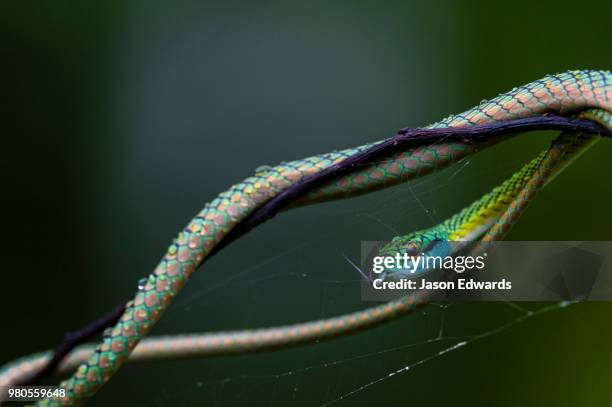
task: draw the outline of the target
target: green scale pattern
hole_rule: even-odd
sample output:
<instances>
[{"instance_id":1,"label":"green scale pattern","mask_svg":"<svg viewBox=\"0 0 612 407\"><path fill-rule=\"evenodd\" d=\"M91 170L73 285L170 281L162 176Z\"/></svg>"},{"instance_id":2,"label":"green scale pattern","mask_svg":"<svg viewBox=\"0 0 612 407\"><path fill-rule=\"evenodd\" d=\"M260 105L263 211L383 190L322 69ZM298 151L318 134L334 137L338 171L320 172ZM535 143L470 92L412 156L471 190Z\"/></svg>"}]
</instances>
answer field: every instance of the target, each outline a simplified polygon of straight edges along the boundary
<instances>
[{"instance_id":1,"label":"green scale pattern","mask_svg":"<svg viewBox=\"0 0 612 407\"><path fill-rule=\"evenodd\" d=\"M164 311L208 254L235 225L268 200L299 180L372 145L368 145L321 155L262 170L221 194L206 206L176 238L153 273L140 284L134 299L128 303L125 312L118 323L104 335L94 354L78 368L71 378L61 384L67 391L67 396L61 399L49 399L38 402L41 406L81 404L94 394L122 365L141 338L147 335ZM567 115L587 108L600 108L610 111L610 85L612 77L609 71L596 71L582 70L547 76L526 86L520 87L458 115L451 116L429 127L460 127L556 112ZM465 143L439 143L391 155L383 166L377 163L362 168L357 172L339 179L309 195L295 205L340 198L389 186L443 167L483 147Z\"/></svg>"},{"instance_id":2,"label":"green scale pattern","mask_svg":"<svg viewBox=\"0 0 612 407\"><path fill-rule=\"evenodd\" d=\"M378 253L392 255L412 250L416 253L426 250L431 240L464 241L475 241L477 237L473 230L476 225L480 233L485 233L489 226L490 231L474 249L485 250L487 241L500 239L511 224L517 220L529 201L524 199L528 192L530 200L543 184L549 182L575 159L598 141L600 137L578 134L562 134L549 149L530 162L503 184L450 219L427 230L396 238ZM344 315L315 321L275 327L225 332L149 337L142 340L129 358L127 362L151 361L169 358L190 358L214 355L237 354L265 350L277 349L343 335L397 318L410 312L427 301L426 293L417 293L385 304ZM0 380L0 384L19 382L41 368L51 357L52 351L47 351L21 358L5 366ZM83 345L76 348L60 366L60 372L71 372L94 352L93 345ZM588 110L580 113L580 117L597 121L612 130L612 115L602 110ZM472 231L472 235L457 233L463 230ZM497 226L492 228L494 220L499 218Z\"/></svg>"}]
</instances>

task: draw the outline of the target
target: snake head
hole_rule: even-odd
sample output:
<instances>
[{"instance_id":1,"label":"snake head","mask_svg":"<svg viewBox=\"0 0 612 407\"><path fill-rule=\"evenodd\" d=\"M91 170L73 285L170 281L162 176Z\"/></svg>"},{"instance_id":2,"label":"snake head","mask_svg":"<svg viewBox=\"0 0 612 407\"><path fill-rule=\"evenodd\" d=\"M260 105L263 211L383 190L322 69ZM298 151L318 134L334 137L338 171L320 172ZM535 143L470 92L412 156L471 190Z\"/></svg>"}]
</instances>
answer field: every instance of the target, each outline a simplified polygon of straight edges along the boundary
<instances>
[{"instance_id":1,"label":"snake head","mask_svg":"<svg viewBox=\"0 0 612 407\"><path fill-rule=\"evenodd\" d=\"M395 237L392 241L381 248L378 252L377 257L385 258L390 257L397 259L399 254L400 264L395 264L391 267L384 267L384 269L379 275L382 280L398 280L404 278L409 279L419 277L430 270L428 269L425 261L425 257L432 256L439 256L444 257L451 254L451 248L448 239L448 233L442 228L435 228L416 232L400 237ZM416 259L421 256L421 261Z\"/></svg>"}]
</instances>

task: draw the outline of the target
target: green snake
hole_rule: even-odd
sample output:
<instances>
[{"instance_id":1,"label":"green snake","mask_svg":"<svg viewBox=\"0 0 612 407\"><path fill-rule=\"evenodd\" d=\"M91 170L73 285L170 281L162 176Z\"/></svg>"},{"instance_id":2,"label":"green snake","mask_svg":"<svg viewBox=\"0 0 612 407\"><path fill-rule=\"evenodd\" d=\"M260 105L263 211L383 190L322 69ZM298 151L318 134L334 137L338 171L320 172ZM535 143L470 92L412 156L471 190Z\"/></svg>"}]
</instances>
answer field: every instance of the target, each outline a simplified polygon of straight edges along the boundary
<instances>
[{"instance_id":1,"label":"green snake","mask_svg":"<svg viewBox=\"0 0 612 407\"><path fill-rule=\"evenodd\" d=\"M60 385L68 390L65 398L41 400L38 405L71 405L84 403L128 360L170 357L243 352L300 343L364 328L407 312L422 304L427 299L416 295L341 317L284 327L204 335L191 335L144 340L140 343L192 274L231 229L259 207L297 182L376 144L372 143L360 147L316 156L259 170L255 174L221 194L194 217L169 248L158 266L140 286L133 300L129 302L119 322L103 336L102 342L94 347L82 346L70 355L60 369L67 371L81 362L72 376ZM461 114L450 116L428 128L459 128L547 114L553 112L566 116L579 114L612 128L609 112L612 112L612 74L608 71L582 70L548 76L499 96ZM576 156L594 142L594 137L565 134L546 151L503 184L459 214L431 230L446 233L445 239L467 238L476 233L483 241L498 239L517 218L538 189L563 169ZM411 148L393 154L383 161L364 166L311 192L294 203L292 207L365 193L412 179L442 168L508 137L494 137L489 139L475 142L462 141L442 142ZM49 355L44 353L30 356L5 366L0 372L0 386L13 383L44 364ZM398 243L426 239L429 233L418 232L393 242Z\"/></svg>"}]
</instances>

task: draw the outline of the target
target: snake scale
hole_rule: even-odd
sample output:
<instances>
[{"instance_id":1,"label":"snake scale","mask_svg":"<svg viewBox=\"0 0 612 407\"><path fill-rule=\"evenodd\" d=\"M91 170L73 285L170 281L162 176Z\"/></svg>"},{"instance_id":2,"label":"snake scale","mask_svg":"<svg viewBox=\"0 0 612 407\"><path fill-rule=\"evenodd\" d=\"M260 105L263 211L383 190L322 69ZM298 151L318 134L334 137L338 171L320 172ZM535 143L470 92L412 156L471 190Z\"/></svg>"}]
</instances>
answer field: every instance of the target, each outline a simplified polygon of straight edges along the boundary
<instances>
[{"instance_id":1,"label":"snake scale","mask_svg":"<svg viewBox=\"0 0 612 407\"><path fill-rule=\"evenodd\" d=\"M41 406L82 404L96 392L126 361L141 339L145 337L194 272L229 231L263 204L306 177L344 160L376 144L372 143L360 147L324 154L271 167L259 168L254 175L233 186L209 203L189 223L173 242L154 271L140 283L134 299L127 303L125 311L117 324L103 335L102 341L68 379L60 385L68 390L66 396L59 399L46 399L38 402ZM427 128L460 128L552 113L568 116L590 109L612 112L612 74L608 71L581 70L546 76L525 86L519 87L457 115L451 115ZM503 139L499 137L477 142L462 141L442 142L417 147L394 153L384 160L366 165L309 193L291 206L296 206L346 197L379 189L412 179L442 168ZM259 336L274 341L298 342L306 337L333 335L344 330L364 327L414 308L423 302L423 298L410 297L352 314L347 319L343 317L285 328L281 331L270 328L255 331ZM554 168L563 159L561 150L552 147L533 172L530 180L505 208L501 217L515 218L535 191L555 172ZM28 363L30 368L45 359L36 354L36 359L21 361L21 365L8 365L0 371L0 384L11 384ZM228 349L240 349L253 341L254 336L237 334L232 336L207 336L211 344L220 341ZM498 222L489 229L484 239L495 239L495 233L502 235L504 226ZM164 341L144 342L142 349L150 346L149 352L155 352L156 347L163 353ZM545 170L541 170L541 163L548 163Z\"/></svg>"}]
</instances>

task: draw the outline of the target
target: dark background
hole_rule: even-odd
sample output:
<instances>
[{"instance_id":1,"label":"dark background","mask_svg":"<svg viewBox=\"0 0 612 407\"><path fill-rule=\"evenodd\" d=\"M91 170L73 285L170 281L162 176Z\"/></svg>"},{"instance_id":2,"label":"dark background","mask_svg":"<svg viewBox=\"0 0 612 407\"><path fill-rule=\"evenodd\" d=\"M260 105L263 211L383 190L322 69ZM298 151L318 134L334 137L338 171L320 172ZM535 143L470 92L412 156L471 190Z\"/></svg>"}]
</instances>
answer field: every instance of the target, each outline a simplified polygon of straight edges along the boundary
<instances>
[{"instance_id":1,"label":"dark background","mask_svg":"<svg viewBox=\"0 0 612 407\"><path fill-rule=\"evenodd\" d=\"M138 279L150 273L172 239L204 203L263 164L274 164L392 136L398 128L422 126L549 73L573 69L611 68L610 1L563 3L558 1L366 2L112 2L78 3L57 1L4 4L0 14L3 56L3 236L1 292L3 315L1 363L55 345L65 332L85 324L132 295ZM90 405L322 405L404 366L424 361L409 371L384 380L337 403L344 406L380 404L609 406L612 384L612 304L588 302L536 316L445 355L426 360L454 341L420 345L444 327L444 336L480 334L515 320L521 313L507 304L453 304L444 312L436 307L355 337L269 354L125 366ZM341 254L357 260L360 240L383 240L437 223L489 190L548 144L554 134L535 132L494 148L456 167L417 182L361 198L302 209L279 216L215 257L200 270L155 329L156 334L251 328L309 320L363 308L356 274ZM518 240L612 240L610 161L612 143L604 139L541 193L508 238ZM519 304L535 310L546 304Z\"/></svg>"}]
</instances>

